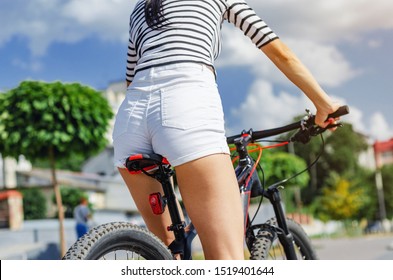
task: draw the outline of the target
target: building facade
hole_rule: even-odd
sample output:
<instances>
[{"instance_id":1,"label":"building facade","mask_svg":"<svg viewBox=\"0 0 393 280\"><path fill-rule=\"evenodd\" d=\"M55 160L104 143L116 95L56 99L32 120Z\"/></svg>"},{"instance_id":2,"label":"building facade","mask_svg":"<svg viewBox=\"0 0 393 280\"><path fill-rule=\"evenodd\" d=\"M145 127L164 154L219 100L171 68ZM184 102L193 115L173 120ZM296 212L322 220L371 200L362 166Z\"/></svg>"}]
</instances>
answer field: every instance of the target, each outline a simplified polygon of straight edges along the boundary
<instances>
[{"instance_id":1,"label":"building facade","mask_svg":"<svg viewBox=\"0 0 393 280\"><path fill-rule=\"evenodd\" d=\"M389 164L393 164L393 138L389 139L391 140L383 141L376 141L373 146L374 148L374 152L376 164L376 167L379 168L385 165Z\"/></svg>"}]
</instances>

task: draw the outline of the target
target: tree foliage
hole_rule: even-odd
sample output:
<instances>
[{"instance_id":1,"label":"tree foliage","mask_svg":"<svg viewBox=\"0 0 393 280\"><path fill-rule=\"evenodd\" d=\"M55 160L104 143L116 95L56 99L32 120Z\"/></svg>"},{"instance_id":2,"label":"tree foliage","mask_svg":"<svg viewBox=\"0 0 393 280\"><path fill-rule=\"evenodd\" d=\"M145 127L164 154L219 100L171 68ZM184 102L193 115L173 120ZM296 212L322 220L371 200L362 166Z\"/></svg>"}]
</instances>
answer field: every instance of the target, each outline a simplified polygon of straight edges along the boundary
<instances>
[{"instance_id":1,"label":"tree foliage","mask_svg":"<svg viewBox=\"0 0 393 280\"><path fill-rule=\"evenodd\" d=\"M65 186L60 188L61 195L63 204L65 209L65 217L68 218L72 218L73 216L73 210L80 202L82 198L88 198L86 193L80 189L68 187ZM55 202L55 196L53 196L52 201Z\"/></svg>"},{"instance_id":2,"label":"tree foliage","mask_svg":"<svg viewBox=\"0 0 393 280\"><path fill-rule=\"evenodd\" d=\"M391 165L386 165L382 167L381 171L383 184L384 198L385 201L386 215L388 219L392 219L393 217L393 164L389 164Z\"/></svg>"},{"instance_id":3,"label":"tree foliage","mask_svg":"<svg viewBox=\"0 0 393 280\"><path fill-rule=\"evenodd\" d=\"M355 219L359 221L363 219L372 220L379 220L379 210L377 193L375 181L375 171L363 168L361 171L357 172L356 176L351 178L356 184L358 188L362 188L364 195L363 197L364 201L363 207L360 209L355 217Z\"/></svg>"},{"instance_id":4,"label":"tree foliage","mask_svg":"<svg viewBox=\"0 0 393 280\"><path fill-rule=\"evenodd\" d=\"M368 148L366 137L356 132L351 124L343 122L343 126L339 128L333 133L328 131L323 134L323 140L319 137L312 138L310 142L306 144L298 143L294 143L294 148L295 154L301 157L306 161L308 165L312 164L320 154L320 158L314 166L310 168L310 180L309 187L302 197L305 199L305 204L311 204L316 197L321 194L321 190L331 173L335 172L345 176L355 178L360 176L364 170L360 167L358 159L360 154ZM300 116L294 119L299 121Z\"/></svg>"},{"instance_id":5,"label":"tree foliage","mask_svg":"<svg viewBox=\"0 0 393 280\"><path fill-rule=\"evenodd\" d=\"M362 188L354 182L343 177L335 173L331 173L330 178L326 181L326 185L322 188L322 194L317 201L317 210L316 212L321 220L325 221L332 220L351 220L356 218L358 213L368 202L368 198L363 188Z\"/></svg>"},{"instance_id":6,"label":"tree foliage","mask_svg":"<svg viewBox=\"0 0 393 280\"><path fill-rule=\"evenodd\" d=\"M47 204L45 194L44 196L43 191L37 188L31 188L27 189L20 189L19 191L22 193L23 197L23 206L24 218L25 220L40 219L46 218L47 208Z\"/></svg>"},{"instance_id":7,"label":"tree foliage","mask_svg":"<svg viewBox=\"0 0 393 280\"><path fill-rule=\"evenodd\" d=\"M73 171L80 172L83 166L83 165L86 161L86 155L72 153L72 157L67 158L63 158L59 161L56 161L56 169L67 170ZM33 166L39 168L46 169L50 168L50 164L47 159L37 159L32 161Z\"/></svg>"},{"instance_id":8,"label":"tree foliage","mask_svg":"<svg viewBox=\"0 0 393 280\"><path fill-rule=\"evenodd\" d=\"M294 175L306 170L307 166L304 160L298 156L291 154L283 152L269 152L271 153L266 153L261 164L264 170L267 185L270 185L282 180L292 177ZM309 181L309 175L306 171L293 178L284 184L287 186L295 186L303 188L306 187Z\"/></svg>"},{"instance_id":9,"label":"tree foliage","mask_svg":"<svg viewBox=\"0 0 393 280\"><path fill-rule=\"evenodd\" d=\"M343 195L344 193L349 196L345 199L351 200L352 192L357 188L357 194L361 194L361 206L351 217L357 220L365 218L374 219L378 210L378 204L376 196L375 183L374 174L369 170L365 170L359 163L359 158L360 154L368 149L367 138L363 135L356 132L351 124L343 122L343 126L339 128L333 133L328 131L323 134L323 139L320 137L313 137L308 144L294 143L294 153L304 159L309 167L319 156L319 160L314 165L309 168L310 179L308 188L302 189L302 200L305 206L309 206L321 215L320 207L321 199L327 204L332 203L331 199L334 193ZM326 206L322 212L326 219L330 217L336 219L339 214L334 207L330 207ZM351 192L342 192L345 187L344 181L332 183L339 173L341 180L346 180L350 187ZM298 121L304 116L297 116L293 121ZM282 140L290 138L290 134L284 136ZM341 187L341 192L333 187ZM333 211L330 214L328 210L329 209ZM343 197L341 201L346 201ZM334 203L339 203L338 199ZM340 215L345 216L343 212Z\"/></svg>"},{"instance_id":10,"label":"tree foliage","mask_svg":"<svg viewBox=\"0 0 393 280\"><path fill-rule=\"evenodd\" d=\"M328 172L334 171L342 174L344 170L344 172L352 176L358 173L362 169L359 165L359 156L361 152L367 150L368 145L364 136L360 134L355 132L352 125L347 123L344 123L343 127L339 128L335 132L330 134L326 139L326 143L325 150L324 159L328 167L327 173Z\"/></svg>"},{"instance_id":11,"label":"tree foliage","mask_svg":"<svg viewBox=\"0 0 393 280\"><path fill-rule=\"evenodd\" d=\"M56 160L72 157L75 153L86 156L96 153L106 146L107 142L104 136L113 113L105 98L98 92L91 88L76 83L70 84L63 84L59 82L49 83L34 81L24 81L17 87L2 95L0 105L0 131L1 153L5 156L10 156L16 158L21 154L25 155L29 160L47 159L49 147L53 147Z\"/></svg>"},{"instance_id":12,"label":"tree foliage","mask_svg":"<svg viewBox=\"0 0 393 280\"><path fill-rule=\"evenodd\" d=\"M65 255L66 247L64 225L64 214L61 196L56 176L56 161L71 158L78 154L87 158L103 149L107 143L105 135L113 113L106 99L98 92L91 88L77 83L63 84L59 82L49 83L34 81L24 81L17 87L2 95L0 105L0 153L5 156L17 158L22 154L28 159L32 161L47 159L50 165L53 185L58 210L60 229L60 240L61 256Z\"/></svg>"},{"instance_id":13,"label":"tree foliage","mask_svg":"<svg viewBox=\"0 0 393 280\"><path fill-rule=\"evenodd\" d=\"M267 186L287 178L291 177L296 174L306 169L306 162L301 158L295 155L272 149L264 150L259 164L263 171L258 168L258 174L261 181L265 181ZM297 186L302 188L307 186L309 178L309 176L307 172L300 174L287 182L286 185L289 186ZM256 149L252 147L248 148L250 156L256 161L259 155L259 151L251 151ZM235 161L233 166L237 166L237 161ZM235 156L235 152L232 156Z\"/></svg>"},{"instance_id":14,"label":"tree foliage","mask_svg":"<svg viewBox=\"0 0 393 280\"><path fill-rule=\"evenodd\" d=\"M261 181L267 187L271 185L290 178L291 179L282 184L283 186L288 187L285 192L284 199L286 205L288 209L298 208L301 204L299 194L298 196L299 190L307 186L309 179L309 175L306 171L307 167L306 163L303 159L296 155L284 152L279 149L262 149L262 156L260 160L259 165L256 170ZM255 163L261 152L253 144L248 147L249 155L254 159ZM238 154L235 152L232 155L233 158ZM237 159L234 163L235 168L237 165ZM258 203L259 199L252 201ZM234 149L234 144L230 146Z\"/></svg>"}]
</instances>

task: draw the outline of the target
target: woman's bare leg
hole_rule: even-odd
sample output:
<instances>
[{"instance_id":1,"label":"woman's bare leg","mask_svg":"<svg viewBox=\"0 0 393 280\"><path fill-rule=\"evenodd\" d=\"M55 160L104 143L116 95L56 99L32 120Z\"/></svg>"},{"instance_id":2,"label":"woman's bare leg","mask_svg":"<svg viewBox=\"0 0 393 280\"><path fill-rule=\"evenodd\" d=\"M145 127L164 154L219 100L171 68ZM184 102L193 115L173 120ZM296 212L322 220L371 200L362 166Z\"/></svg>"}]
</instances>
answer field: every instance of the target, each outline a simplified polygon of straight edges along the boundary
<instances>
[{"instance_id":1,"label":"woman's bare leg","mask_svg":"<svg viewBox=\"0 0 393 280\"><path fill-rule=\"evenodd\" d=\"M244 259L243 242L243 216L239 192L236 179L229 156L222 154L215 154L176 167L176 174L182 197L192 221L196 228L201 241L206 259ZM148 194L163 190L158 181L143 174L131 175L124 169L119 169L120 173L125 181L136 204L149 230L156 235L168 245L174 240L173 233L165 230L171 223L168 211L158 216L153 214L148 201Z\"/></svg>"},{"instance_id":2,"label":"woman's bare leg","mask_svg":"<svg viewBox=\"0 0 393 280\"><path fill-rule=\"evenodd\" d=\"M176 167L176 175L180 190L185 206L190 217L197 230L199 237L201 241L206 259L244 259L244 253L243 246L244 242L243 213L237 181L229 155L223 154L213 154Z\"/></svg>"},{"instance_id":3,"label":"woman's bare leg","mask_svg":"<svg viewBox=\"0 0 393 280\"><path fill-rule=\"evenodd\" d=\"M170 212L166 210L162 215L156 215L153 213L148 200L149 194L159 192L163 193L161 184L156 180L143 174L129 174L127 170L123 168L119 168L119 171L123 178L139 211L146 224L147 228L163 241L167 246L174 240L174 236L173 232L167 231L167 227L171 225L171 221L169 213Z\"/></svg>"}]
</instances>

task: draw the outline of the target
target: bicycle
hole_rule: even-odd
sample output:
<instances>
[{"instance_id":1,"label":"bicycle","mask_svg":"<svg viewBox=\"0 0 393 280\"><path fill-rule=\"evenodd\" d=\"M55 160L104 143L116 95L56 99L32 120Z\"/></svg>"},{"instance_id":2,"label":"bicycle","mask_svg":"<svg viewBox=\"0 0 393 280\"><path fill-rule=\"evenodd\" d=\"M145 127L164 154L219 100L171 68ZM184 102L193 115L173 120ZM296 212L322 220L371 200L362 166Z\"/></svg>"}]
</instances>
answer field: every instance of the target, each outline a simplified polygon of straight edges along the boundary
<instances>
[{"instance_id":1,"label":"bicycle","mask_svg":"<svg viewBox=\"0 0 393 280\"><path fill-rule=\"evenodd\" d=\"M240 134L226 138L229 145L233 144L238 156L238 161L235 171L238 180L239 190L243 201L244 213L245 243L250 254L250 259L254 260L281 257L289 260L300 259L310 260L318 258L308 237L300 224L286 217L281 201L280 191L282 184L300 173L265 188L259 177L255 171L259 163L261 152L255 161L250 155L249 146L259 140L297 130L297 131L289 140L277 145L283 145L292 142L308 143L312 137L322 134L327 129L341 124L332 124L325 128L318 127L314 123L315 116L307 110L307 115L300 121L281 127L258 131L244 131ZM126 162L127 169L132 173L143 173L156 179L161 183L164 195L155 192L148 197L153 213L159 215L168 209L172 223L167 229L174 232L175 240L167 247L154 235L144 228L124 222L114 222L102 225L92 229L82 237L71 247L63 258L67 260L82 259L140 259L173 260L175 256L180 256L181 259L188 260L192 259L191 243L197 234L191 220L188 225L182 220L178 206L177 199L171 179L174 172L167 160L158 154L139 154L128 158ZM262 224L253 224L249 211L250 199L256 197L264 197L268 199L273 208L275 216ZM343 106L328 117L335 118L349 113L349 107ZM256 149L263 149L262 145L256 145Z\"/></svg>"}]
</instances>

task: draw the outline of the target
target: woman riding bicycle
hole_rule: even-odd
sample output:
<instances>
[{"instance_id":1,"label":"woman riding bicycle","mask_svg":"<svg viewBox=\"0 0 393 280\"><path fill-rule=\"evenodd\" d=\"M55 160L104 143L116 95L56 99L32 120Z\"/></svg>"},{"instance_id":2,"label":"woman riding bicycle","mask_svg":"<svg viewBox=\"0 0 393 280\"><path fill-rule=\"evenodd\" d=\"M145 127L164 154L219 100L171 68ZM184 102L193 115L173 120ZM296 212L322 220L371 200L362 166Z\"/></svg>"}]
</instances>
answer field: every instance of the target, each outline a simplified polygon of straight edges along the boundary
<instances>
[{"instance_id":1,"label":"woman riding bicycle","mask_svg":"<svg viewBox=\"0 0 393 280\"><path fill-rule=\"evenodd\" d=\"M127 94L117 114L113 136L113 141L115 152L115 162L148 228L168 246L173 240L173 233L167 230L167 226L171 223L168 211L158 216L153 214L147 199L149 194L161 191L160 182L143 174L129 174L124 165L127 158L132 155L144 153L158 153L165 157L175 169L181 195L186 209L198 232L206 259L244 259L243 238L244 233L242 208L236 179L230 157L225 135L223 110L216 83L214 60L218 57L221 47L220 35L222 22L227 20L243 31L258 48L262 50L281 71L308 96L317 109L316 124L325 128L327 115L336 111L339 106L333 103L306 68L299 60L255 13L244 0L138 0L131 14L128 51L127 56Z\"/></svg>"}]
</instances>

